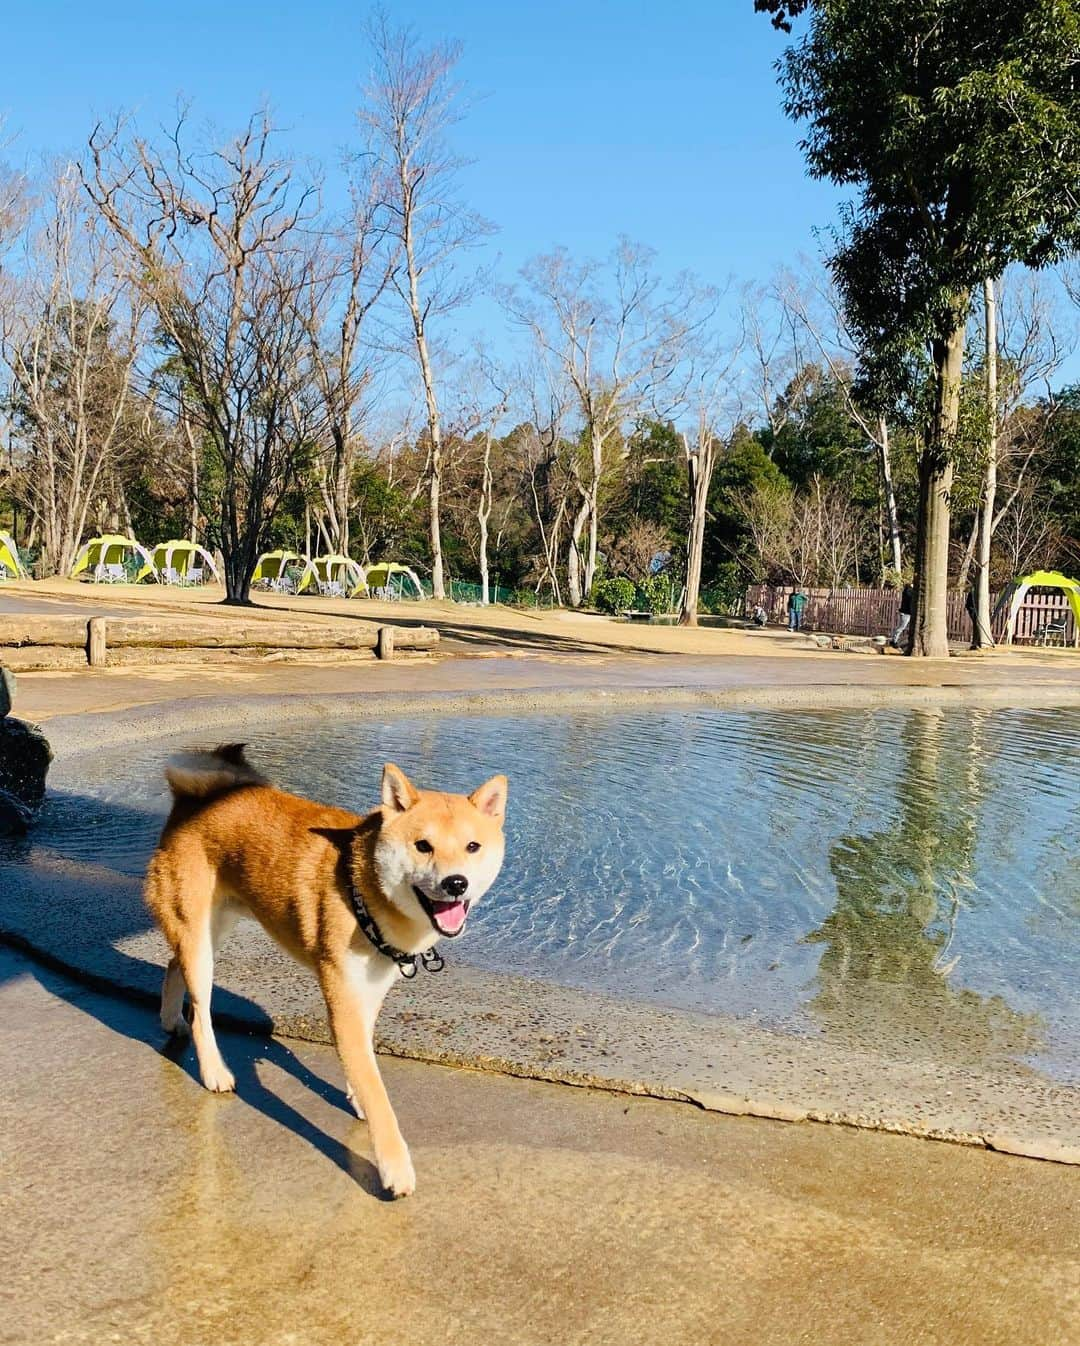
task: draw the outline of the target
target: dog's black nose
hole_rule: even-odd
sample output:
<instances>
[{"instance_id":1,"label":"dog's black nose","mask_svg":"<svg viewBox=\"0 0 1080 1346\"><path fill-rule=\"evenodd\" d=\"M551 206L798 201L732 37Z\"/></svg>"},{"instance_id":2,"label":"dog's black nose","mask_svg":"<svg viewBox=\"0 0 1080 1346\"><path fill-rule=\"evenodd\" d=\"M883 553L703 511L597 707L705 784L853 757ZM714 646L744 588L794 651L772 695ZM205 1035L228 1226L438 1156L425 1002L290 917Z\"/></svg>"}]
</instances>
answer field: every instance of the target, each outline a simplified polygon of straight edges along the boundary
<instances>
[{"instance_id":1,"label":"dog's black nose","mask_svg":"<svg viewBox=\"0 0 1080 1346\"><path fill-rule=\"evenodd\" d=\"M441 884L441 888L449 895L454 898L461 897L466 891L468 887L468 880L466 876L459 874L455 874L446 877Z\"/></svg>"}]
</instances>

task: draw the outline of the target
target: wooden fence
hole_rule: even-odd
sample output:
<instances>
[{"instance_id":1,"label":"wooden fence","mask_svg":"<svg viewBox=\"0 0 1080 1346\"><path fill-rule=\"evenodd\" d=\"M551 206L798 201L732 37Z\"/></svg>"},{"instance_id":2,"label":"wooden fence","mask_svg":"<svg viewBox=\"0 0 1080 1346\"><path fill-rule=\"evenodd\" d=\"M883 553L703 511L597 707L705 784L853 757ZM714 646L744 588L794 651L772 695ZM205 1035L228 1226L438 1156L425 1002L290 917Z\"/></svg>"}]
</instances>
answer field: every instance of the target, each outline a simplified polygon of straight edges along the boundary
<instances>
[{"instance_id":1,"label":"wooden fence","mask_svg":"<svg viewBox=\"0 0 1080 1346\"><path fill-rule=\"evenodd\" d=\"M804 589L808 600L802 616L804 629L863 636L889 635L897 623L901 594L897 589L846 588L842 589ZM1044 643L1043 631L1047 624L1066 619L1065 634L1048 637L1055 643L1074 644L1076 633L1071 609L1064 592L1036 593L1029 591L1018 613L1014 641L1018 644ZM787 625L787 600L793 589L789 586L754 585L748 588L745 601L748 614L758 602L764 607L772 623ZM947 598L947 627L950 641L969 642L973 624L965 609L966 595L960 591L949 591ZM1008 613L1004 606L994 617L992 627L994 640L1003 641ZM1000 594L991 593L991 611L995 611Z\"/></svg>"}]
</instances>

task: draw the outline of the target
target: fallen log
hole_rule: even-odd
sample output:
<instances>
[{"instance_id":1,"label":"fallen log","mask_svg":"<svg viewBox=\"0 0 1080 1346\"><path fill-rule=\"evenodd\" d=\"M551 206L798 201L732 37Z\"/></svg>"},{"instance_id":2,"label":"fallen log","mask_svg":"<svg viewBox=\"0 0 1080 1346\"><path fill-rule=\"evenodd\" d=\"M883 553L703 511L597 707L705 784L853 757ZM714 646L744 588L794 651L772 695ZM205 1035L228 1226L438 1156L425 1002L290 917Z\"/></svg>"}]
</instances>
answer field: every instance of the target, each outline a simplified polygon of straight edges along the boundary
<instances>
[{"instance_id":1,"label":"fallen log","mask_svg":"<svg viewBox=\"0 0 1080 1346\"><path fill-rule=\"evenodd\" d=\"M335 650L375 650L380 644L380 629L389 633L383 640L384 649L429 650L438 645L439 631L427 627L405 628L381 627L371 623L350 623L348 627L319 624L285 622L273 619L242 623L225 619L195 621L180 619L94 618L39 616L17 617L0 617L0 649L13 650L42 646L86 651L86 660L97 666L106 661L106 650L120 648L180 649Z\"/></svg>"}]
</instances>

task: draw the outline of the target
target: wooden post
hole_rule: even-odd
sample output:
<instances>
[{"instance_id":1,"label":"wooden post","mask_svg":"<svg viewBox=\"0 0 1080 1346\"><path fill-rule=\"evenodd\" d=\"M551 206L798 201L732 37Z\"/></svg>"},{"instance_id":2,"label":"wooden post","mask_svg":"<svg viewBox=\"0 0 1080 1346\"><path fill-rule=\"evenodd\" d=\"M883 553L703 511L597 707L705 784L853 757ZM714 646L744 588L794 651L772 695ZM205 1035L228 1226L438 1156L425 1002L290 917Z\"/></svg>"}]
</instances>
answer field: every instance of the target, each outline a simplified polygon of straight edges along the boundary
<instances>
[{"instance_id":1,"label":"wooden post","mask_svg":"<svg viewBox=\"0 0 1080 1346\"><path fill-rule=\"evenodd\" d=\"M106 620L103 616L89 619L87 626L87 651L88 663L90 667L105 667L107 663Z\"/></svg>"},{"instance_id":2,"label":"wooden post","mask_svg":"<svg viewBox=\"0 0 1080 1346\"><path fill-rule=\"evenodd\" d=\"M378 628L376 651L377 657L381 660L389 660L394 658L395 651L394 642L394 628L386 626Z\"/></svg>"}]
</instances>

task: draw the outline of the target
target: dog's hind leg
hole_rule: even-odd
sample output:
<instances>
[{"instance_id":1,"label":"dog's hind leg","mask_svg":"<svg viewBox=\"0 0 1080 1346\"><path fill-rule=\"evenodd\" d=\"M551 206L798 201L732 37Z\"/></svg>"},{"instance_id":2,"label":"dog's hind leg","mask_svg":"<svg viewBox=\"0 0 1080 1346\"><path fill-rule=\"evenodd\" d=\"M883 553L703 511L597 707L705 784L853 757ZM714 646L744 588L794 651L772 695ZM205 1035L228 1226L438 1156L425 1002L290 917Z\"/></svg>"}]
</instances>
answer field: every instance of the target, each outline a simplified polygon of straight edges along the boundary
<instances>
[{"instance_id":1,"label":"dog's hind leg","mask_svg":"<svg viewBox=\"0 0 1080 1346\"><path fill-rule=\"evenodd\" d=\"M186 1036L190 1034L190 1028L183 1016L183 1006L186 987L179 959L175 954L169 961L162 986L160 1015L162 1026L167 1033L178 1036Z\"/></svg>"},{"instance_id":2,"label":"dog's hind leg","mask_svg":"<svg viewBox=\"0 0 1080 1346\"><path fill-rule=\"evenodd\" d=\"M215 948L236 920L235 912L219 905L209 906L200 919L185 928L177 949L177 955L192 1004L192 1030L202 1081L205 1087L212 1092L232 1092L235 1087L235 1079L223 1060L213 1029L210 1006L212 992Z\"/></svg>"}]
</instances>

